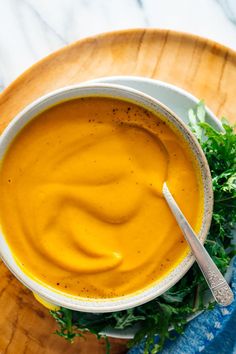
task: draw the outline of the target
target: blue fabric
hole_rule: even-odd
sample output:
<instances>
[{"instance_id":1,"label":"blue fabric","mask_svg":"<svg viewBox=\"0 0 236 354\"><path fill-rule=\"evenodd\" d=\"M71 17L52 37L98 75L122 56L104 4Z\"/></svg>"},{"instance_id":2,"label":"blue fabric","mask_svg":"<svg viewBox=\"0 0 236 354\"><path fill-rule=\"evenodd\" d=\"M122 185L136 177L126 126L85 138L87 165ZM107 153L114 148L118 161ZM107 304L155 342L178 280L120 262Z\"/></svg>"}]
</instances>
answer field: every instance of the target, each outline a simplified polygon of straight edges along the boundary
<instances>
[{"instance_id":1,"label":"blue fabric","mask_svg":"<svg viewBox=\"0 0 236 354\"><path fill-rule=\"evenodd\" d=\"M233 265L233 272L231 282L231 286L235 296L234 302L230 306L224 307L217 305L213 310L204 312L189 323L186 327L184 334L180 335L175 341L168 341L165 346L165 347L161 352L161 354L193 354L197 353L208 354L236 354L236 258ZM129 351L129 354L139 354L143 353L144 344L142 344L133 348Z\"/></svg>"}]
</instances>

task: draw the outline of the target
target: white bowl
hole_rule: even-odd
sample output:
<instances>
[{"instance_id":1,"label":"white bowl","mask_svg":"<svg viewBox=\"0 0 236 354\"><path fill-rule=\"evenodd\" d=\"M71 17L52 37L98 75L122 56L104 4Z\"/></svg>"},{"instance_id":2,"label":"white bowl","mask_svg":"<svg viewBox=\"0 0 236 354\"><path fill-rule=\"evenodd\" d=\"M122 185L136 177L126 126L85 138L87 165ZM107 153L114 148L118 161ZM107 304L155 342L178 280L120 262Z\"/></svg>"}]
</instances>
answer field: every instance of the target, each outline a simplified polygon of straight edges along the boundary
<instances>
[{"instance_id":1,"label":"white bowl","mask_svg":"<svg viewBox=\"0 0 236 354\"><path fill-rule=\"evenodd\" d=\"M0 159L2 159L7 149L20 130L32 119L38 114L46 109L63 101L81 97L101 96L123 99L127 99L132 102L164 116L166 120L176 127L188 143L196 158L201 173L204 192L204 210L201 228L198 236L202 243L204 242L210 225L212 212L213 200L212 187L211 178L207 162L199 144L187 127L177 116L161 103L150 96L136 90L122 86L107 84L92 84L88 85L77 85L63 88L48 94L35 101L27 107L15 117L5 130L0 138ZM60 293L60 292L38 283L26 275L18 266L5 240L3 233L0 231L0 253L3 261L15 276L30 289L47 301L60 306L78 311L100 313L117 311L135 307L153 299L166 291L172 286L184 275L194 262L194 257L190 252L178 265L178 266L159 282L142 291L119 298L103 299L88 299Z\"/></svg>"}]
</instances>

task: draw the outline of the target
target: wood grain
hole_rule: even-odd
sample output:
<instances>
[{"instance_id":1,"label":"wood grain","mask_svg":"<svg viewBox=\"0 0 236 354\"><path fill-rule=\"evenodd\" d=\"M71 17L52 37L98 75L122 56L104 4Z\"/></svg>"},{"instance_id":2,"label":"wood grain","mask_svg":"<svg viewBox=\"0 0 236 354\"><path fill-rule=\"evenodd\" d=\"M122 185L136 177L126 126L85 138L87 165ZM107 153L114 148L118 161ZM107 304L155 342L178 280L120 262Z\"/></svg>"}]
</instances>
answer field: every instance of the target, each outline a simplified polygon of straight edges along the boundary
<instances>
[{"instance_id":1,"label":"wood grain","mask_svg":"<svg viewBox=\"0 0 236 354\"><path fill-rule=\"evenodd\" d=\"M29 69L9 86L0 96L0 132L19 111L35 99L49 91L68 85L103 76L120 75L129 75L144 76L161 80L174 84L187 90L200 98L204 98L207 105L218 115L223 115L228 117L231 122L236 121L236 53L218 44L195 36L162 30L144 30L140 29L109 33L79 41L52 54ZM33 298L32 294L19 283L10 273L3 264L0 264L0 353L9 354L58 354L62 353L73 354L97 354L105 352L104 342L98 343L96 339L89 335L85 341L78 340L74 345L70 345L60 338L52 334L55 329L55 323L46 310ZM126 353L125 341L114 339L112 343L112 353Z\"/></svg>"}]
</instances>

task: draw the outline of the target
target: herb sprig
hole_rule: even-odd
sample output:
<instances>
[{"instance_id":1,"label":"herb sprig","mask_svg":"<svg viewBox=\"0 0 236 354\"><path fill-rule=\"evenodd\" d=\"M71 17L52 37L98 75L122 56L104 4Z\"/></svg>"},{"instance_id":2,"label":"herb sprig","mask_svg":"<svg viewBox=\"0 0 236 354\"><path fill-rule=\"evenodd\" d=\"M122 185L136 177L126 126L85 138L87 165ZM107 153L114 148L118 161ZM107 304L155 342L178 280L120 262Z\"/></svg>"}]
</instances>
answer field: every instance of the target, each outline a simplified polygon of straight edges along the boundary
<instances>
[{"instance_id":1,"label":"herb sprig","mask_svg":"<svg viewBox=\"0 0 236 354\"><path fill-rule=\"evenodd\" d=\"M62 308L58 311L50 311L57 322L59 329L55 332L71 342L76 336L82 336L82 332L88 331L101 338L100 334L107 328L124 329L137 326L136 336L129 343L129 347L138 344L145 338L144 354L155 354L163 348L166 339L171 339L170 326L178 333L183 333L188 317L206 308L203 303L203 296L207 285L196 262L182 279L174 286L161 296L143 305L124 311L105 314L93 314L77 312ZM199 141L207 159L211 171L214 196L214 204L212 222L205 246L221 272L225 273L232 257L236 254L235 247L232 243L232 231L236 222L236 135L231 125L223 118L222 123L223 130L219 131L210 126L206 121L206 111L202 100L197 106L189 111L189 126ZM155 345L155 337L158 333L159 341ZM207 307L207 309L214 308L214 302ZM107 339L107 354L110 347Z\"/></svg>"}]
</instances>

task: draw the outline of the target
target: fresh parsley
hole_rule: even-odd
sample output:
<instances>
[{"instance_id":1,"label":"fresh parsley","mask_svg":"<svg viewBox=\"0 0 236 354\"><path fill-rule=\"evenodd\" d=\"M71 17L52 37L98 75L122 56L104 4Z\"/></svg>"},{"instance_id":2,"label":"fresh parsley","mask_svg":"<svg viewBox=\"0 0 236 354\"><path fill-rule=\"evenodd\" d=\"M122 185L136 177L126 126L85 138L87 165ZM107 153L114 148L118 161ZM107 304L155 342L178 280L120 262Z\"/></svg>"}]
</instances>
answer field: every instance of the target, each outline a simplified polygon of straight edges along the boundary
<instances>
[{"instance_id":1,"label":"fresh parsley","mask_svg":"<svg viewBox=\"0 0 236 354\"><path fill-rule=\"evenodd\" d=\"M82 336L82 332L89 331L101 339L100 333L108 327L115 329L125 329L130 327L137 326L137 332L134 338L129 343L129 347L138 344L145 338L145 353L155 354L163 348L166 339L171 337L170 326L178 333L183 333L188 317L203 309L209 310L214 307L214 302L206 308L203 303L203 295L207 285L196 262L183 278L174 286L161 296L146 304L125 311L103 314L94 314L77 312L62 308L58 311L50 311L57 322L59 329L55 332L71 342L76 336ZM225 273L232 257L236 254L235 247L232 243L232 232L236 222L236 135L232 126L223 118L222 123L222 131L216 130L206 122L206 110L202 100L197 106L189 111L190 127L200 143L207 159L211 171L214 196L214 205L212 222L205 246L221 272ZM157 333L160 337L157 345L154 340ZM107 354L110 348L107 338Z\"/></svg>"}]
</instances>

